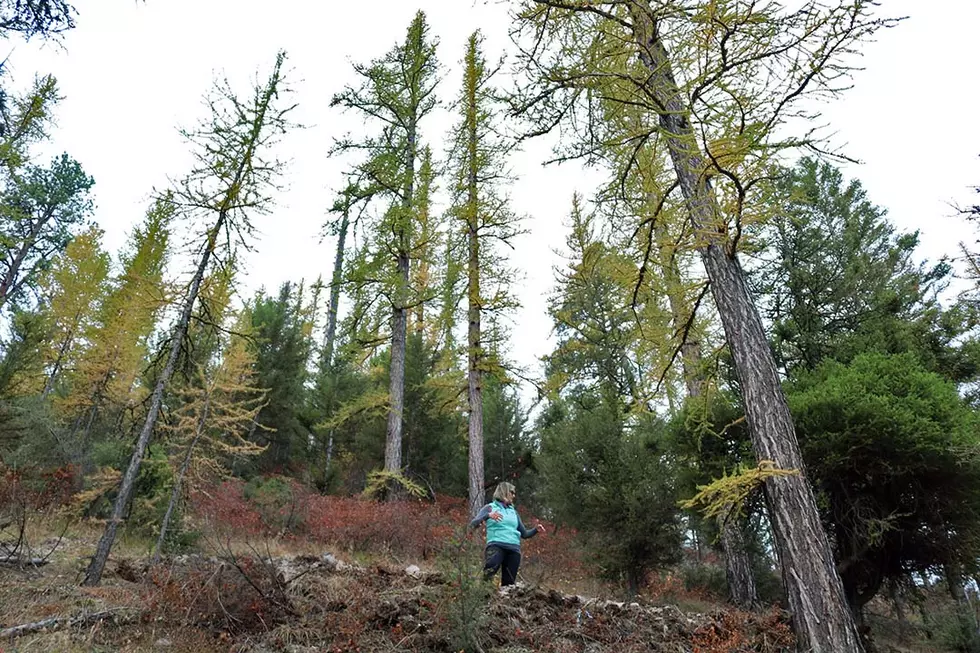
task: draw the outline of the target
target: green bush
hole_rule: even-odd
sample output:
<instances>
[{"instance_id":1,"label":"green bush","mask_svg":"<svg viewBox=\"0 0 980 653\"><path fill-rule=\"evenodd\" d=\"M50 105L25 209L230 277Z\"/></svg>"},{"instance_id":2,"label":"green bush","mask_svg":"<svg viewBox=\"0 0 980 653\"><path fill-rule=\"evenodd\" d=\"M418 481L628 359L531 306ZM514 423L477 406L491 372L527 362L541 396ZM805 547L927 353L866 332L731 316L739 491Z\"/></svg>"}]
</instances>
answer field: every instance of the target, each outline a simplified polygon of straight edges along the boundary
<instances>
[{"instance_id":1,"label":"green bush","mask_svg":"<svg viewBox=\"0 0 980 653\"><path fill-rule=\"evenodd\" d=\"M162 547L163 554L180 554L196 550L203 535L200 530L188 528L184 516L184 510L178 505L173 512Z\"/></svg>"},{"instance_id":2,"label":"green bush","mask_svg":"<svg viewBox=\"0 0 980 653\"><path fill-rule=\"evenodd\" d=\"M487 604L494 584L484 579L482 568L482 547L478 540L465 537L465 531L461 529L439 556L439 565L448 581L449 591L441 608L445 613L449 630L448 637L452 650L469 652L482 651L481 638L487 619Z\"/></svg>"},{"instance_id":3,"label":"green bush","mask_svg":"<svg viewBox=\"0 0 980 653\"><path fill-rule=\"evenodd\" d=\"M244 487L244 498L254 505L266 527L271 531L281 534L301 532L306 527L306 511L303 505L301 487L286 477L272 475L253 478Z\"/></svg>"},{"instance_id":4,"label":"green bush","mask_svg":"<svg viewBox=\"0 0 980 653\"><path fill-rule=\"evenodd\" d=\"M938 642L949 649L964 653L980 653L980 639L976 631L976 620L969 607L965 608L952 604L948 604L932 615L935 638Z\"/></svg>"},{"instance_id":5,"label":"green bush","mask_svg":"<svg viewBox=\"0 0 980 653\"><path fill-rule=\"evenodd\" d=\"M636 594L649 571L666 568L680 561L681 533L677 500L676 465L662 446L663 424L654 418L628 419L619 406L592 390L585 390L570 399L554 401L538 423L541 433L541 451L536 460L544 483L544 497L553 511L555 521L575 528L589 560L600 574L611 580L625 580L630 594Z\"/></svg>"},{"instance_id":6,"label":"green bush","mask_svg":"<svg viewBox=\"0 0 980 653\"><path fill-rule=\"evenodd\" d=\"M134 528L151 535L157 534L171 496L174 480L174 474L164 448L151 445L146 456L142 462L135 486L127 524L128 528ZM173 520L170 527L180 529L179 520Z\"/></svg>"},{"instance_id":7,"label":"green bush","mask_svg":"<svg viewBox=\"0 0 980 653\"><path fill-rule=\"evenodd\" d=\"M91 451L90 455L93 466L98 467L110 467L121 470L127 461L132 452L132 448L131 444L118 440L101 440L93 443L91 447Z\"/></svg>"},{"instance_id":8,"label":"green bush","mask_svg":"<svg viewBox=\"0 0 980 653\"><path fill-rule=\"evenodd\" d=\"M151 445L140 467L126 519L126 527L129 532L144 535L153 535L157 533L170 499L174 480L174 474L163 446ZM123 472L128 465L132 450L130 445L122 441L109 440L95 443L92 448L91 459L96 468L108 467ZM87 510L87 515L104 518L110 516L118 488L114 487L111 492L107 492L96 500ZM179 523L172 522L171 528L179 528Z\"/></svg>"},{"instance_id":9,"label":"green bush","mask_svg":"<svg viewBox=\"0 0 980 653\"><path fill-rule=\"evenodd\" d=\"M683 582L685 590L693 592L705 592L722 599L728 595L726 572L724 566L717 564L699 563L695 562L681 565L678 571Z\"/></svg>"}]
</instances>

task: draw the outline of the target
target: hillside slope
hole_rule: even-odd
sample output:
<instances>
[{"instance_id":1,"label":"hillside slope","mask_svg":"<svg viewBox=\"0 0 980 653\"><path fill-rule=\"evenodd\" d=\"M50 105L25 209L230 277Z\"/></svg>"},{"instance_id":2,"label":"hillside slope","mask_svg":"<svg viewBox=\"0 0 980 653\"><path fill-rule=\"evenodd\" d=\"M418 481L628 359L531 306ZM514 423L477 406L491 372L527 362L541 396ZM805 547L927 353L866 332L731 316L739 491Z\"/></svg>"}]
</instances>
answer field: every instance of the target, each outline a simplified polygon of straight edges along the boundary
<instances>
[{"instance_id":1,"label":"hillside slope","mask_svg":"<svg viewBox=\"0 0 980 653\"><path fill-rule=\"evenodd\" d=\"M592 599L521 584L501 590L471 578L471 570L442 572L390 565L361 566L343 563L331 555L264 558L257 555L210 557L178 556L152 568L141 560L123 559L112 564L103 588L79 588L74 581L72 563L58 562L34 570L0 570L0 623L4 628L50 620L42 632L2 633L0 650L119 651L169 650L176 651L471 651L518 653L524 651L585 652L660 651L678 653L790 650L792 639L783 617L776 613L756 615L732 611L707 614L685 613L675 607Z\"/></svg>"}]
</instances>

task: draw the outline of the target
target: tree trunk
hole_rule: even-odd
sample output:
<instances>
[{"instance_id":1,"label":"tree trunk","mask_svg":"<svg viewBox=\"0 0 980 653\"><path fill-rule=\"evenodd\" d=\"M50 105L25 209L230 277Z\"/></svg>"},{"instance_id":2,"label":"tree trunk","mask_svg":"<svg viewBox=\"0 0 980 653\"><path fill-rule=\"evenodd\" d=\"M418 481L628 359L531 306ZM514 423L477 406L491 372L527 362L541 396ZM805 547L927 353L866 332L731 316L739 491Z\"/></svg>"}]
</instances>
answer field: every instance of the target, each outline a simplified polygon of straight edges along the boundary
<instances>
[{"instance_id":1,"label":"tree trunk","mask_svg":"<svg viewBox=\"0 0 980 653\"><path fill-rule=\"evenodd\" d=\"M18 280L17 277L31 249L36 243L43 228L53 215L52 209L48 210L32 224L31 229L15 255L10 260L6 273L0 281L0 309L4 306L12 295L17 292L26 280L26 275Z\"/></svg>"},{"instance_id":2,"label":"tree trunk","mask_svg":"<svg viewBox=\"0 0 980 653\"><path fill-rule=\"evenodd\" d=\"M81 443L78 450L78 459L80 463L82 475L88 475L96 470L95 462L91 456L87 455L90 451L91 435L94 422L99 413L101 397L97 394L93 394L92 405L86 412L80 415L73 426L73 430L70 440L73 446L75 444L77 431L81 427L83 418L85 422L84 427L81 437Z\"/></svg>"},{"instance_id":3,"label":"tree trunk","mask_svg":"<svg viewBox=\"0 0 980 653\"><path fill-rule=\"evenodd\" d=\"M226 214L222 211L216 223L208 235L208 240L193 278L179 320L173 331L171 346L167 362L158 379L150 400L149 411L136 444L114 505L112 513L89 566L82 584L88 586L98 585L115 538L117 530L130 499L135 481L161 409L164 392L176 366L182 343L186 335L192 311L206 270L215 247L218 235L226 220Z\"/></svg>"},{"instance_id":4,"label":"tree trunk","mask_svg":"<svg viewBox=\"0 0 980 653\"><path fill-rule=\"evenodd\" d=\"M402 465L402 435L404 403L404 386L406 351L408 310L403 306L394 306L393 310L392 325L392 337L390 371L390 403L387 426L384 469L389 472L400 473ZM398 257L398 272L399 282L407 286L409 279L409 262L408 255Z\"/></svg>"},{"instance_id":5,"label":"tree trunk","mask_svg":"<svg viewBox=\"0 0 980 653\"><path fill-rule=\"evenodd\" d=\"M402 191L401 222L397 232L398 244L396 264L396 282L395 303L393 307L390 376L390 403L387 423L384 471L394 473L401 473L402 463L402 440L404 401L404 390L408 311L407 298L410 281L410 229L413 207L416 147L416 133L415 116L412 116L408 129L405 168L406 182Z\"/></svg>"},{"instance_id":6,"label":"tree trunk","mask_svg":"<svg viewBox=\"0 0 980 653\"><path fill-rule=\"evenodd\" d=\"M327 325L323 349L321 356L321 367L327 370L331 369L335 344L341 282L347 233L349 228L349 220L351 204L351 191L349 187L344 196L344 203L341 223L338 232L338 240L331 280L328 306ZM329 434L326 454L325 471L329 469L331 463L333 450L333 429Z\"/></svg>"},{"instance_id":7,"label":"tree trunk","mask_svg":"<svg viewBox=\"0 0 980 653\"><path fill-rule=\"evenodd\" d=\"M479 311L470 308L469 334L470 346L468 380L468 395L469 407L468 430L469 449L468 462L470 515L475 515L485 503L484 484L484 448L483 423L482 372L479 351L480 344L479 335L480 324ZM476 316L474 321L474 311Z\"/></svg>"},{"instance_id":8,"label":"tree trunk","mask_svg":"<svg viewBox=\"0 0 980 653\"><path fill-rule=\"evenodd\" d=\"M184 479L191 463L193 450L203 434L210 411L212 389L208 390L201 416L196 425L194 436L188 446L178 474L175 480L170 499L160 528L160 532L155 546L152 558L153 565L161 560L162 549L173 514L180 497Z\"/></svg>"},{"instance_id":9,"label":"tree trunk","mask_svg":"<svg viewBox=\"0 0 980 653\"><path fill-rule=\"evenodd\" d=\"M631 600L638 595L644 580L644 575L641 569L640 569L632 565L627 569L626 574L627 588L628 596Z\"/></svg>"},{"instance_id":10,"label":"tree trunk","mask_svg":"<svg viewBox=\"0 0 980 653\"><path fill-rule=\"evenodd\" d=\"M713 295L735 363L755 453L759 461L772 461L778 469L798 470L800 474L768 478L765 490L799 651L815 653L848 653L864 651L835 568L828 537L820 525L815 499L807 481L795 431L764 329L735 252L727 250L727 236L719 219L721 212L708 180L703 175L704 161L675 80L666 48L657 33L649 0L630 0L634 37L640 49L640 59L650 72L645 88L660 106L659 122L677 178L688 207L693 228L708 241L700 250Z\"/></svg>"},{"instance_id":11,"label":"tree trunk","mask_svg":"<svg viewBox=\"0 0 980 653\"><path fill-rule=\"evenodd\" d=\"M799 470L799 475L768 478L765 489L784 580L800 649L820 653L862 651L856 629L846 603L827 537L821 526L813 493L808 483L794 428L764 331L736 257L716 243L708 246L702 252L713 294L733 356L741 388L754 449L759 461L773 461L778 469ZM697 168L687 168L688 183L695 182Z\"/></svg>"},{"instance_id":12,"label":"tree trunk","mask_svg":"<svg viewBox=\"0 0 980 653\"><path fill-rule=\"evenodd\" d=\"M336 330L339 304L340 288L347 232L349 228L349 214L351 205L350 192L345 192L344 207L338 237L337 247L331 280L327 320L327 325L322 356L324 364L329 367L331 363L335 344Z\"/></svg>"},{"instance_id":13,"label":"tree trunk","mask_svg":"<svg viewBox=\"0 0 980 653\"><path fill-rule=\"evenodd\" d=\"M739 514L732 514L727 518L719 517L719 527L721 535L721 542L725 553L726 573L730 601L736 606L747 609L752 609L759 604L755 580L752 571L751 562L746 550Z\"/></svg>"},{"instance_id":14,"label":"tree trunk","mask_svg":"<svg viewBox=\"0 0 980 653\"><path fill-rule=\"evenodd\" d=\"M479 168L478 151L478 115L477 92L479 82L477 68L477 47L475 39L471 39L466 56L465 91L466 102L465 123L466 136L467 194L468 280L467 292L468 304L468 450L469 498L470 516L476 515L485 502L484 486L485 482L484 441L483 428L482 363L483 357L481 323L482 302L481 291L478 172Z\"/></svg>"},{"instance_id":15,"label":"tree trunk","mask_svg":"<svg viewBox=\"0 0 980 653\"><path fill-rule=\"evenodd\" d=\"M459 299L455 293L456 285L459 275L459 264L456 258L453 246L453 235L451 231L447 236L446 240L445 263L442 293L442 307L440 313L440 326L443 351L450 360L455 352L456 344L453 332L455 325L455 314Z\"/></svg>"}]
</instances>

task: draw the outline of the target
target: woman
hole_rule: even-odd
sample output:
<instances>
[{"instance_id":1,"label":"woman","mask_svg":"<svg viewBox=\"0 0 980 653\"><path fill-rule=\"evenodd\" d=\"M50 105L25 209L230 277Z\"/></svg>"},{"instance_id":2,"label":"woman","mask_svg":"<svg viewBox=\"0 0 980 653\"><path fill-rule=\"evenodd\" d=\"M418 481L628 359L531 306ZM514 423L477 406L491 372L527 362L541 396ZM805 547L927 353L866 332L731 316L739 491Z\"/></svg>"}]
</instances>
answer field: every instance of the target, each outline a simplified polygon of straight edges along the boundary
<instances>
[{"instance_id":1,"label":"woman","mask_svg":"<svg viewBox=\"0 0 980 653\"><path fill-rule=\"evenodd\" d=\"M486 521L486 533L487 541L484 571L486 579L490 579L501 567L501 586L513 585L516 581L521 558L520 547L520 540L530 538L540 532L544 534L545 530L540 523L530 530L526 529L513 505L516 494L515 488L511 483L503 482L498 485L494 494L494 501L482 508L470 523L470 528L475 528Z\"/></svg>"}]
</instances>

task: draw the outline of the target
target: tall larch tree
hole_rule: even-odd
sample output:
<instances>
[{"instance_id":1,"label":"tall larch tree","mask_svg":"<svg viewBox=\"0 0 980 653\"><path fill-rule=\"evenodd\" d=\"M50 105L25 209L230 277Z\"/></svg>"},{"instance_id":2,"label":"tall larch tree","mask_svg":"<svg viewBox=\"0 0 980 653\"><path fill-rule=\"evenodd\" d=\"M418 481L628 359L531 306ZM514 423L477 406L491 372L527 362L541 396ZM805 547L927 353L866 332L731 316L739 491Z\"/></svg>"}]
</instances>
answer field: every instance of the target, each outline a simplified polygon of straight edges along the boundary
<instances>
[{"instance_id":1,"label":"tall larch tree","mask_svg":"<svg viewBox=\"0 0 980 653\"><path fill-rule=\"evenodd\" d=\"M344 279L344 265L348 255L348 236L358 221L358 216L351 213L368 199L354 180L349 182L339 194L330 210L336 217L329 220L324 230L336 236L334 262L330 277L323 341L319 350L311 397L311 409L314 423L327 418L336 408L335 383L336 379L335 358L340 302ZM324 474L329 473L334 447L334 428L327 428L324 456Z\"/></svg>"},{"instance_id":2,"label":"tall larch tree","mask_svg":"<svg viewBox=\"0 0 980 653\"><path fill-rule=\"evenodd\" d=\"M567 125L579 135L573 148L584 154L603 146L588 127L612 79L622 106L641 107L652 117L645 132L618 134L622 142L632 142L637 149L654 148L669 162L676 184L669 187L683 198L718 312L731 348L756 456L797 474L772 476L764 482L767 500L799 648L817 653L862 651L863 647L845 600L826 534L821 525L772 353L736 253L744 222L765 216L758 188L776 154L789 148L820 145L814 131L791 136L795 118L812 117L800 102L815 96L834 96L849 72L849 58L865 39L892 22L874 17L875 3L859 0L840 0L830 3L809 2L790 10L775 2L756 3L704 1L684 4L668 0L523 0L517 14L523 68L532 72L518 102L518 110L535 122L534 132L548 131L557 124Z\"/></svg>"},{"instance_id":3,"label":"tall larch tree","mask_svg":"<svg viewBox=\"0 0 980 653\"><path fill-rule=\"evenodd\" d=\"M96 310L96 324L92 330L88 345L74 369L66 372L66 394L56 402L60 414L69 422L69 440L77 458L84 464L89 450L91 432L100 412L107 408L114 414L120 414L140 404L146 396L138 381L147 363L152 335L168 298L167 284L164 276L168 260L174 207L169 202L157 201L149 207L143 221L133 229L125 251L120 256L121 273L112 280L110 290Z\"/></svg>"},{"instance_id":4,"label":"tall larch tree","mask_svg":"<svg viewBox=\"0 0 980 653\"><path fill-rule=\"evenodd\" d=\"M212 113L197 129L184 132L184 136L194 147L196 166L174 189L169 198L184 214L207 225L202 236L195 270L182 299L178 319L171 332L168 355L149 399L148 411L104 532L82 583L91 586L99 583L119 526L133 490L133 486L159 417L165 391L180 354L200 288L216 250L222 242L247 244L255 231L250 216L268 211L282 165L266 153L288 129L287 115L293 106L281 106L287 92L281 75L286 54L279 52L269 79L254 88L251 97L242 101L232 90L227 82L218 85L208 103Z\"/></svg>"},{"instance_id":5,"label":"tall larch tree","mask_svg":"<svg viewBox=\"0 0 980 653\"><path fill-rule=\"evenodd\" d=\"M692 234L684 223L669 218L668 210L659 199L666 194L657 191L640 194L647 202L637 213L643 217L644 226L640 231L644 252L641 265L649 266L649 272L660 276L662 292L666 295L673 332L671 360L678 351L687 404L698 422L706 419L713 383L708 373L710 366L704 359L703 347L704 329L698 318L697 308L706 294L703 279L693 279L689 271L690 255L694 249ZM719 538L724 554L729 599L737 606L750 608L758 604L758 594L743 532L746 517L740 507L732 504L717 517ZM676 206L674 210L683 210L683 206ZM715 437L704 433L701 437Z\"/></svg>"},{"instance_id":6,"label":"tall larch tree","mask_svg":"<svg viewBox=\"0 0 980 653\"><path fill-rule=\"evenodd\" d=\"M333 361L336 342L339 309L343 280L343 271L348 245L348 236L353 224L357 222L356 215L352 221L352 211L360 204L369 199L355 182L349 182L330 209L339 216L326 227L335 234L337 238L334 261L329 284L326 323L324 329L324 338L320 354L320 367L324 369L329 368Z\"/></svg>"},{"instance_id":7,"label":"tall larch tree","mask_svg":"<svg viewBox=\"0 0 980 653\"><path fill-rule=\"evenodd\" d=\"M43 283L48 301L48 316L51 324L50 349L46 356L47 374L42 393L45 398L54 390L65 369L74 367L74 363L78 358L77 345L89 337L96 322L96 307L106 293L110 262L108 254L101 249L102 230L92 227L75 238L56 261Z\"/></svg>"},{"instance_id":8,"label":"tall larch tree","mask_svg":"<svg viewBox=\"0 0 980 653\"><path fill-rule=\"evenodd\" d=\"M393 265L393 271L384 277L382 290L391 301L391 313L389 408L387 421L384 468L389 474L399 474L401 469L406 347L409 311L419 299L412 297L410 273L417 229L417 206L418 165L420 154L420 123L437 105L435 91L438 81L437 41L431 37L424 13L419 11L409 26L404 42L368 65L354 64L354 71L361 80L359 88L347 87L332 99L332 105L356 112L370 124L378 128L378 133L361 142L343 141L337 144L340 151L363 151L367 158L359 165L366 184L376 189L376 198L388 203L382 210L382 216L375 232L378 247Z\"/></svg>"},{"instance_id":9,"label":"tall larch tree","mask_svg":"<svg viewBox=\"0 0 980 653\"><path fill-rule=\"evenodd\" d=\"M668 366L659 376L663 381L675 376L668 367L679 359L681 383L688 407L702 424L707 415L713 382L708 373L711 366L703 359L706 334L707 283L693 268L698 240L697 235L684 220L686 206L669 192L672 174L654 148L637 148L631 143L620 143L616 137L620 132L643 132L643 122L651 119L641 109L625 110L617 100L614 87L609 89L602 105L606 112L603 126L609 137L600 152L613 174L610 183L601 193L602 204L608 206L609 219L619 226L617 237L623 249L631 252L641 267L633 304L644 286L652 286L655 292L666 299L671 325L671 337L665 340L670 349L662 354L669 361ZM751 607L759 601L743 534L744 514L733 505L717 519L721 545L724 551L729 597L736 606ZM668 395L668 405L675 406L675 383L661 383ZM644 331L650 331L649 321L644 319Z\"/></svg>"},{"instance_id":10,"label":"tall larch tree","mask_svg":"<svg viewBox=\"0 0 980 653\"><path fill-rule=\"evenodd\" d=\"M499 281L507 274L500 270L504 262L499 252L499 244L509 245L518 233L518 221L499 189L506 179L505 162L508 145L499 135L499 110L491 80L495 71L488 67L482 48L482 36L476 31L469 37L463 60L463 83L458 103L459 122L454 134L451 158L455 176L454 200L452 211L465 237L466 247L467 363L469 508L473 515L485 504L483 412L483 377L487 370L482 323L484 308L505 308L506 284L498 283L496 295L488 294L485 280Z\"/></svg>"},{"instance_id":11,"label":"tall larch tree","mask_svg":"<svg viewBox=\"0 0 980 653\"><path fill-rule=\"evenodd\" d=\"M180 454L170 499L161 524L153 555L154 562L159 561L191 468L198 467L198 477L214 480L228 476L234 462L259 455L265 449L246 439L264 402L266 392L256 386L255 355L248 343L251 316L244 309L234 324L219 361L209 367L199 367L195 382L186 388L172 427Z\"/></svg>"}]
</instances>

